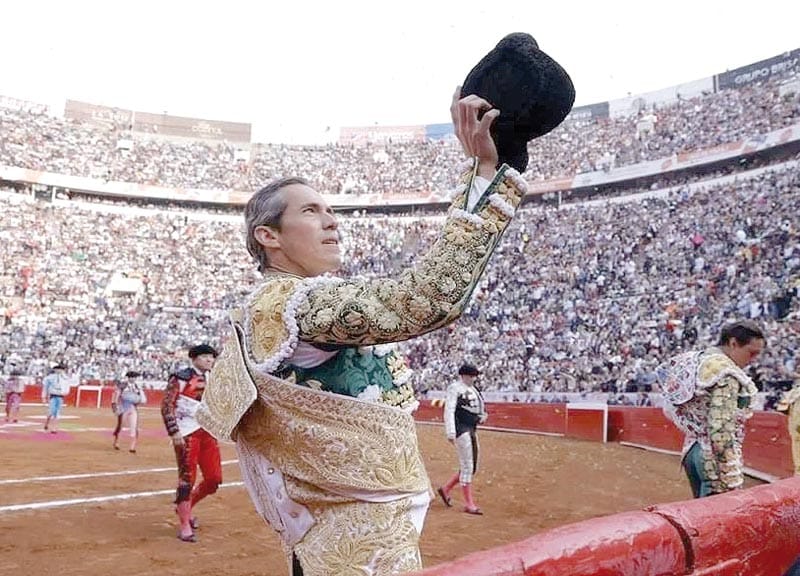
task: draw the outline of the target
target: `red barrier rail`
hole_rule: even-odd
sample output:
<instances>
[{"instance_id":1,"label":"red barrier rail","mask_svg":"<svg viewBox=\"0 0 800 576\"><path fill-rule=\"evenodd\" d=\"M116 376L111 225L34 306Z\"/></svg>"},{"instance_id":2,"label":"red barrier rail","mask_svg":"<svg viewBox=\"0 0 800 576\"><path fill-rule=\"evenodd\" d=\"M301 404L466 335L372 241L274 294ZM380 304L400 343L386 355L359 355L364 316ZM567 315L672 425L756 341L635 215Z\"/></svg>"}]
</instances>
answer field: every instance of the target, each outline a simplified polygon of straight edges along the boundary
<instances>
[{"instance_id":1,"label":"red barrier rail","mask_svg":"<svg viewBox=\"0 0 800 576\"><path fill-rule=\"evenodd\" d=\"M688 559L694 575L736 576L745 574L749 576L781 576L800 554L800 477L698 500L653 506L647 509L667 519L678 528L687 544Z\"/></svg>"},{"instance_id":2,"label":"red barrier rail","mask_svg":"<svg viewBox=\"0 0 800 576\"><path fill-rule=\"evenodd\" d=\"M426 569L415 574L423 576L573 576L682 574L686 564L684 546L679 534L669 522L656 514L640 511L593 519L553 529L525 540L486 551L475 553L442 565Z\"/></svg>"},{"instance_id":3,"label":"red barrier rail","mask_svg":"<svg viewBox=\"0 0 800 576\"><path fill-rule=\"evenodd\" d=\"M577 523L550 530L519 542L472 554L451 562L417 572L416 576L637 576L782 576L800 552L800 477L775 483L707 498L650 507L643 511L622 513Z\"/></svg>"}]
</instances>

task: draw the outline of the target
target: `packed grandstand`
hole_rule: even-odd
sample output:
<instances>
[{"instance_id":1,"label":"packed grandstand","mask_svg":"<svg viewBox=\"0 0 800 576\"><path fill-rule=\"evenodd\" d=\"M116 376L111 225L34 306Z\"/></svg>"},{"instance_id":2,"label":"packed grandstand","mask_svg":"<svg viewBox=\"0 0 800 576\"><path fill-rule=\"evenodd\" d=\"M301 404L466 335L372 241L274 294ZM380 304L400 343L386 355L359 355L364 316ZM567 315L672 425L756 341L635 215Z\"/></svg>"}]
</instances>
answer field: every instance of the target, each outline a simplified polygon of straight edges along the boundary
<instances>
[{"instance_id":1,"label":"packed grandstand","mask_svg":"<svg viewBox=\"0 0 800 576\"><path fill-rule=\"evenodd\" d=\"M657 93L579 107L561 127L529 145L530 204L513 223L465 315L453 326L402 345L422 393L442 388L465 356L484 367L486 391L537 399L549 394L602 392L614 400L621 392L653 390L655 365L672 352L708 343L723 322L735 317L754 318L765 326L769 344L754 372L767 393L793 381L800 344L800 224L800 49L771 59ZM217 345L226 335L226 310L240 302L260 280L242 241L241 203L255 190L277 176L303 175L338 209L347 262L343 275L390 275L410 266L434 239L461 152L445 126L398 129L376 127L343 131L341 142L318 147L249 143L249 127L209 121L169 122L157 116L69 101L60 113L12 98L0 98L1 283L0 374L12 354L21 358L28 378L40 378L52 362L64 362L84 379L113 379L133 368L157 384L183 359L188 345L201 337Z\"/></svg>"}]
</instances>

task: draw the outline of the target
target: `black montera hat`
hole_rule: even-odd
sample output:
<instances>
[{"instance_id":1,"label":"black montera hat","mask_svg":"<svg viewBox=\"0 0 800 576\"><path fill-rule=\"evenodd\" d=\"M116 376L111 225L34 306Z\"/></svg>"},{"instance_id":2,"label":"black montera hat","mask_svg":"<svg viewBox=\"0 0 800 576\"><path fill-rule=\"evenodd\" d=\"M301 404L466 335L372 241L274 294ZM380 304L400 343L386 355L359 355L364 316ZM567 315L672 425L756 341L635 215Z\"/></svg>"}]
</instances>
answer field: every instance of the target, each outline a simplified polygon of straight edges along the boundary
<instances>
[{"instance_id":1,"label":"black montera hat","mask_svg":"<svg viewBox=\"0 0 800 576\"><path fill-rule=\"evenodd\" d=\"M476 367L470 364L463 364L459 369L458 374L461 375L477 376L481 373Z\"/></svg>"},{"instance_id":2,"label":"black montera hat","mask_svg":"<svg viewBox=\"0 0 800 576\"><path fill-rule=\"evenodd\" d=\"M126 372L125 377L128 378L137 378L141 376L141 373L137 371L131 370L130 370Z\"/></svg>"},{"instance_id":3,"label":"black montera hat","mask_svg":"<svg viewBox=\"0 0 800 576\"><path fill-rule=\"evenodd\" d=\"M193 359L200 355L209 354L213 355L216 358L218 355L217 351L211 346L207 344L201 344L193 346L189 350L189 358Z\"/></svg>"},{"instance_id":4,"label":"black montera hat","mask_svg":"<svg viewBox=\"0 0 800 576\"><path fill-rule=\"evenodd\" d=\"M502 39L470 72L462 85L461 97L474 94L483 98L500 111L500 116L494 121L491 130L499 155L499 162L508 164L520 172L524 172L528 163L527 142L549 132L559 125L571 110L575 97L575 90L569 75L558 63L540 49L534 38L526 33L512 33Z\"/></svg>"}]
</instances>

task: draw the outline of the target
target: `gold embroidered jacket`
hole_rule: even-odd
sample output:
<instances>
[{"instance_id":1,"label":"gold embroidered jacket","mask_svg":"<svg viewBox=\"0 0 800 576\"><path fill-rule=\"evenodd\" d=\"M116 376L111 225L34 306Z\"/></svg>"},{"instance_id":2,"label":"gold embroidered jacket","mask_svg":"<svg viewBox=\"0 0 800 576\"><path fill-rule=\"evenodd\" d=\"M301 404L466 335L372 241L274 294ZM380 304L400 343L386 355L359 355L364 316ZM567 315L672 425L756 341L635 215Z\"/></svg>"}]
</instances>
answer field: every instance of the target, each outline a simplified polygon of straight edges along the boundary
<instances>
[{"instance_id":1,"label":"gold embroidered jacket","mask_svg":"<svg viewBox=\"0 0 800 576\"><path fill-rule=\"evenodd\" d=\"M797 379L792 389L784 393L777 406L777 410L783 412L787 413L787 423L791 441L792 458L794 467L795 475L800 475L800 379Z\"/></svg>"},{"instance_id":2,"label":"gold embroidered jacket","mask_svg":"<svg viewBox=\"0 0 800 576\"><path fill-rule=\"evenodd\" d=\"M745 420L751 416L750 402L758 391L750 378L719 348L712 347L700 355L694 384L695 388L693 397L688 402L675 406L669 407L668 414L685 434L684 455L694 442L699 442L704 454L704 471L711 484L712 493L720 493L742 486L744 478L743 473L742 446L745 430Z\"/></svg>"},{"instance_id":3,"label":"gold embroidered jacket","mask_svg":"<svg viewBox=\"0 0 800 576\"><path fill-rule=\"evenodd\" d=\"M508 224L522 201L525 185L517 172L504 164L472 209L467 210L467 197L473 184L474 170L468 170L450 208L441 234L430 251L420 259L415 268L404 272L396 279L361 279L345 280L331 277L301 278L286 276L269 277L251 296L241 315L251 357L257 370L264 374L274 374L285 360L294 354L300 342L321 345L329 344L359 346L397 342L437 329L453 321L460 315ZM222 366L219 362L212 373L197 417L203 427L219 438L230 438L239 421L256 399L256 390L250 382L221 377Z\"/></svg>"}]
</instances>

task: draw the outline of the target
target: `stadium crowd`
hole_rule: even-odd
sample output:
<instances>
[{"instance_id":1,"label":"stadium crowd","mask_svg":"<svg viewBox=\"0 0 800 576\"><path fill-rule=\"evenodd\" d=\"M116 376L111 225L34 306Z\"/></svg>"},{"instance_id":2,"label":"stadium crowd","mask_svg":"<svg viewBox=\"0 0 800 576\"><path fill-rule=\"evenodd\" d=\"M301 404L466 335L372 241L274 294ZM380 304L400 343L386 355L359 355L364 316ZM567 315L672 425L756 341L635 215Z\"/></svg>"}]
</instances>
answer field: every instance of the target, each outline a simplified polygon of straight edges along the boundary
<instances>
[{"instance_id":1,"label":"stadium crowd","mask_svg":"<svg viewBox=\"0 0 800 576\"><path fill-rule=\"evenodd\" d=\"M236 144L156 138L151 134L130 133L130 126L115 124L103 127L26 111L0 110L0 165L112 180L184 188L253 190L276 177L301 174L309 178L318 190L329 193L419 193L447 189L452 183L449 169L461 156L454 140L385 143L360 146L349 145L301 146L253 144L247 159L239 156ZM645 107L631 116L568 122L528 146L533 160L525 176L531 180L549 179L667 157L673 154L728 143L797 123L800 119L800 100L797 95L780 96L780 77L769 81L707 94L656 107Z\"/></svg>"},{"instance_id":2,"label":"stadium crowd","mask_svg":"<svg viewBox=\"0 0 800 576\"><path fill-rule=\"evenodd\" d=\"M651 388L656 364L678 349L708 344L722 322L735 317L752 317L765 325L770 345L756 367L761 381L775 385L795 373L800 335L798 271L800 267L800 175L796 169L770 171L727 184L688 189L659 198L631 197L622 202L526 208L510 229L464 317L450 327L401 346L416 374L418 390L442 389L464 357L484 366L483 384L486 390L529 391L619 391ZM4 193L2 197L0 272L7 321L0 331L0 353L21 355L28 376L42 376L50 363L64 362L87 378L114 378L130 369L142 371L147 378L163 381L170 369L183 362L187 346L201 338L217 345L226 335L225 310L242 301L259 280L241 241L241 218L196 212L152 211L146 216L99 205L91 209L74 202L43 203L23 194ZM348 266L341 275L391 274L409 265L434 239L442 218L341 216L340 225ZM115 273L133 281L134 288L113 291Z\"/></svg>"}]
</instances>

